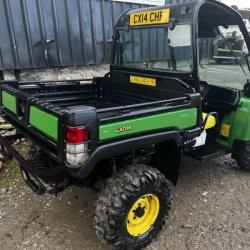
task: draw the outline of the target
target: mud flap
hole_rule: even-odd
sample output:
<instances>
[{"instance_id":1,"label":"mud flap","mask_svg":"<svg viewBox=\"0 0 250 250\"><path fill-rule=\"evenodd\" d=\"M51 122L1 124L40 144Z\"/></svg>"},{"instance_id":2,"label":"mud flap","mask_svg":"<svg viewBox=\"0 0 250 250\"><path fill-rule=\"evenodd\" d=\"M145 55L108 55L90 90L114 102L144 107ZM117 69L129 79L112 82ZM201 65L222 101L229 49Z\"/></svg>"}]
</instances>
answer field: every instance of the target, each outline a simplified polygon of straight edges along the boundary
<instances>
[{"instance_id":1,"label":"mud flap","mask_svg":"<svg viewBox=\"0 0 250 250\"><path fill-rule=\"evenodd\" d=\"M177 184L178 179L179 175L179 171L181 163L182 155L182 150L180 145L177 145L175 141L166 141L168 142L163 142L156 145L156 152L152 160L152 166L153 166L160 170L166 177L168 179L175 185Z\"/></svg>"}]
</instances>

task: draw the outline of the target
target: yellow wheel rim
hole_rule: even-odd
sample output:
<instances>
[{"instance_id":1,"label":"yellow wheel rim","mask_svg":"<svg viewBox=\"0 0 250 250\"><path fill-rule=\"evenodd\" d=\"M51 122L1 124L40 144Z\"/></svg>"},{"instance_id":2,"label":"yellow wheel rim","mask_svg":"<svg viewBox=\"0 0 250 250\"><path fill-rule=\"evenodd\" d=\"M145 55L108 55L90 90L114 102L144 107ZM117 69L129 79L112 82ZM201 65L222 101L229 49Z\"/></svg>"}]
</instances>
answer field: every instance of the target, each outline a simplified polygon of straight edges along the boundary
<instances>
[{"instance_id":1,"label":"yellow wheel rim","mask_svg":"<svg viewBox=\"0 0 250 250\"><path fill-rule=\"evenodd\" d=\"M160 205L159 200L157 196L153 194L147 194L142 196L138 199L136 201L133 205L128 213L126 220L126 225L128 233L133 236L137 236L137 237L147 232L152 226L155 222L158 216L160 208Z\"/></svg>"}]
</instances>

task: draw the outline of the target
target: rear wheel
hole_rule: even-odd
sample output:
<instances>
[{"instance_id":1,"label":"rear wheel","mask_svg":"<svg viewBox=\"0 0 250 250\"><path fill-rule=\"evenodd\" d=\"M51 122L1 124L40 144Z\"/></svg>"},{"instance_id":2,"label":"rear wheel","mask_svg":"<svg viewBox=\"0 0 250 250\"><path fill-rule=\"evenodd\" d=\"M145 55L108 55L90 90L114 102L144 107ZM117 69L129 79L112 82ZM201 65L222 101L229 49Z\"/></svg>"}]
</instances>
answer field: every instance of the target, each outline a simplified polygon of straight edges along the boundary
<instances>
[{"instance_id":1,"label":"rear wheel","mask_svg":"<svg viewBox=\"0 0 250 250\"><path fill-rule=\"evenodd\" d=\"M115 175L107 181L107 185L101 193L97 203L95 215L96 229L97 235L102 241L119 249L138 249L144 247L156 237L167 217L171 204L171 191L168 182L162 173L161 173L156 169L143 165L135 165L133 166L128 166L125 170L121 170Z\"/></svg>"},{"instance_id":2,"label":"rear wheel","mask_svg":"<svg viewBox=\"0 0 250 250\"><path fill-rule=\"evenodd\" d=\"M234 157L236 160L241 169L245 171L250 172L250 142L241 142L241 143L237 145L236 154L235 152L235 157Z\"/></svg>"}]
</instances>

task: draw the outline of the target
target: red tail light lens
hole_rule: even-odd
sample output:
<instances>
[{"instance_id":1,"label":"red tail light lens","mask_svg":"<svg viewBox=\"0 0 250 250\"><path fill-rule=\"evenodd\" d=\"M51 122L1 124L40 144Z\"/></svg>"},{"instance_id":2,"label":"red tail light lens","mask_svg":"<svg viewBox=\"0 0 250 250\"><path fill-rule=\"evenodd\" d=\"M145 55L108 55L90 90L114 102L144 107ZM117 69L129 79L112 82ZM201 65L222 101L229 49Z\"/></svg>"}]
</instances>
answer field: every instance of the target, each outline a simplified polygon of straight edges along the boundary
<instances>
[{"instance_id":1,"label":"red tail light lens","mask_svg":"<svg viewBox=\"0 0 250 250\"><path fill-rule=\"evenodd\" d=\"M88 141L89 133L87 128L72 128L68 127L66 133L66 140L68 143L77 144L83 143L87 141Z\"/></svg>"}]
</instances>

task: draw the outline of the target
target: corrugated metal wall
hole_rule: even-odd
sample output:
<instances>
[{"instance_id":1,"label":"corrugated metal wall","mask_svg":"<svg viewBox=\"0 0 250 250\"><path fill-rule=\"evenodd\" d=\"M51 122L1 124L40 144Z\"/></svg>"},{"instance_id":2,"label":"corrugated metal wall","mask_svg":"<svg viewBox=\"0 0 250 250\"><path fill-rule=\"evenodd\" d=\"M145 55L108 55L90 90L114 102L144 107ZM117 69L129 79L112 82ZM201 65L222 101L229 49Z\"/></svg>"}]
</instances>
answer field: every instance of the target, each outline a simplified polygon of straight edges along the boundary
<instances>
[{"instance_id":1,"label":"corrugated metal wall","mask_svg":"<svg viewBox=\"0 0 250 250\"><path fill-rule=\"evenodd\" d=\"M0 28L1 32L0 41L0 69L18 69L48 67L61 67L104 63L109 58L110 50L110 44L113 27L117 19L123 10L131 8L145 7L142 5L118 2L114 2L109 0L0 0Z\"/></svg>"}]
</instances>

